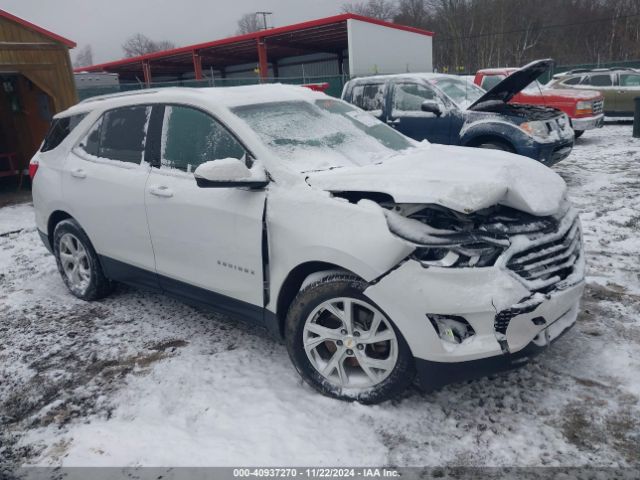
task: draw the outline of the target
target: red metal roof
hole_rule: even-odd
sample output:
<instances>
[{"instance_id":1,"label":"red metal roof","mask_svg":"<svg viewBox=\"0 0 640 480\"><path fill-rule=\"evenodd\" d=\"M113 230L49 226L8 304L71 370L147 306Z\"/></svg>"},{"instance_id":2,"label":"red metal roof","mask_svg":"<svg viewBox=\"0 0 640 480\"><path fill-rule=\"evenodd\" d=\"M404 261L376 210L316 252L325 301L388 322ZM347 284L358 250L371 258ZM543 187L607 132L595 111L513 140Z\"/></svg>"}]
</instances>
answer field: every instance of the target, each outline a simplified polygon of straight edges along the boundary
<instances>
[{"instance_id":1,"label":"red metal roof","mask_svg":"<svg viewBox=\"0 0 640 480\"><path fill-rule=\"evenodd\" d=\"M76 47L76 43L70 40L45 29L25 20L0 9L0 16L7 19L47 37L55 41L63 44L69 48L73 48Z\"/></svg>"},{"instance_id":2,"label":"red metal roof","mask_svg":"<svg viewBox=\"0 0 640 480\"><path fill-rule=\"evenodd\" d=\"M346 39L346 31L342 33L330 28L334 25L342 24L351 19L429 36L434 36L433 32L388 22L351 13L348 13L299 23L226 38L148 54L90 66L75 68L75 72L91 71L126 70L128 65L139 70L140 62L170 58L178 63L182 60L187 61L186 56L195 51L201 51L215 48L219 54L222 50L231 55L240 55L253 54L257 39L273 38L293 33L300 34L305 30L326 27L323 34L317 39L318 31L314 32L315 37L309 37L308 40L315 41L319 40L334 45L339 41ZM269 49L270 57L275 53L271 45Z\"/></svg>"}]
</instances>

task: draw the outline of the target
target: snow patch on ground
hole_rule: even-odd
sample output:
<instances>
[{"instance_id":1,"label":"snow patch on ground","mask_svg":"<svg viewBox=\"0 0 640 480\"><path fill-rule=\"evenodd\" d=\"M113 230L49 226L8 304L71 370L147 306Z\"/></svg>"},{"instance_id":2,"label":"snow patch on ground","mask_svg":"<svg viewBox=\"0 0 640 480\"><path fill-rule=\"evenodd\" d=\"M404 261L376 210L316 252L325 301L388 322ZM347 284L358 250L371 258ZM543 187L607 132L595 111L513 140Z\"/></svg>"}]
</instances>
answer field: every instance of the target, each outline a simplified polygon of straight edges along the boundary
<instances>
[{"instance_id":1,"label":"snow patch on ground","mask_svg":"<svg viewBox=\"0 0 640 480\"><path fill-rule=\"evenodd\" d=\"M530 365L504 376L453 385L427 396L411 390L401 399L376 406L349 404L322 397L303 384L291 365L284 346L268 339L262 330L207 312L197 310L165 297L120 287L112 296L100 302L86 303L71 297L60 280L53 257L46 252L33 225L32 207L25 205L0 209L0 231L21 231L0 236L0 337L7 340L0 343L0 474L21 464L138 466L143 465L413 465L624 466L640 464L640 282L638 267L640 216L640 141L631 138L631 127L616 125L585 133L569 158L553 168L563 176L582 218L588 261L588 284L577 326Z\"/></svg>"}]
</instances>

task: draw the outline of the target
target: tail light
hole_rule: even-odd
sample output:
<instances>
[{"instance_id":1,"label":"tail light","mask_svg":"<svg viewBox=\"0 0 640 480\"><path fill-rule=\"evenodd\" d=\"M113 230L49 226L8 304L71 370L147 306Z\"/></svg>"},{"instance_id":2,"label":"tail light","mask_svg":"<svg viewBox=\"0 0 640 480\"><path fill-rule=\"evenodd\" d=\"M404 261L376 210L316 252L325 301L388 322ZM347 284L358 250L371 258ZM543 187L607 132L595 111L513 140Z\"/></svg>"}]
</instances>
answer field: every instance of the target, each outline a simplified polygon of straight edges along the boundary
<instances>
[{"instance_id":1,"label":"tail light","mask_svg":"<svg viewBox=\"0 0 640 480\"><path fill-rule=\"evenodd\" d=\"M39 166L39 164L38 160L34 159L32 159L29 165L29 176L31 180L33 180L35 176Z\"/></svg>"}]
</instances>

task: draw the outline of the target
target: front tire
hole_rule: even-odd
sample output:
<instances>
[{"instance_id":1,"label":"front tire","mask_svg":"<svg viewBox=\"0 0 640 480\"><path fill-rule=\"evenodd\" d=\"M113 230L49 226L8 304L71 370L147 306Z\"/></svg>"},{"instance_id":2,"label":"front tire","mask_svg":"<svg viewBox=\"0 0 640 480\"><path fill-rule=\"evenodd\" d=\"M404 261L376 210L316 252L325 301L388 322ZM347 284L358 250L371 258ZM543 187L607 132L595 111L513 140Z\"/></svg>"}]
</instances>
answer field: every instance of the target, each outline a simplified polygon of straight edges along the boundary
<instances>
[{"instance_id":1,"label":"front tire","mask_svg":"<svg viewBox=\"0 0 640 480\"><path fill-rule=\"evenodd\" d=\"M575 139L579 138L583 135L585 131L583 130L574 130L574 133Z\"/></svg>"},{"instance_id":2,"label":"front tire","mask_svg":"<svg viewBox=\"0 0 640 480\"><path fill-rule=\"evenodd\" d=\"M72 294L83 300L89 301L103 298L113 290L113 283L105 277L97 255L86 234L74 219L66 219L56 225L53 235L53 249L59 271L65 284Z\"/></svg>"},{"instance_id":3,"label":"front tire","mask_svg":"<svg viewBox=\"0 0 640 480\"><path fill-rule=\"evenodd\" d=\"M322 394L335 398L371 404L388 400L402 393L412 382L415 375L415 369L410 349L399 331L381 310L362 293L368 285L356 276L345 274L332 274L307 286L298 293L289 310L286 321L286 343L291 360L303 379Z\"/></svg>"}]
</instances>

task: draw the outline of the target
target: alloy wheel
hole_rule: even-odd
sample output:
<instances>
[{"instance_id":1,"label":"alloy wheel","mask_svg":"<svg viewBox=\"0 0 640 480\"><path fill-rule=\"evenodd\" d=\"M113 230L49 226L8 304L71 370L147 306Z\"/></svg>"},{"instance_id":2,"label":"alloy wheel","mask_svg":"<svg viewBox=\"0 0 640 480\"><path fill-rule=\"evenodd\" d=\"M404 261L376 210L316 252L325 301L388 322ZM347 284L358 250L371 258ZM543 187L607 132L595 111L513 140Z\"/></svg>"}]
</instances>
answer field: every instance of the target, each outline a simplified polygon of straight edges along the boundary
<instances>
[{"instance_id":1,"label":"alloy wheel","mask_svg":"<svg viewBox=\"0 0 640 480\"><path fill-rule=\"evenodd\" d=\"M388 377L395 368L398 358L398 341L393 328L382 312L366 302L352 298L342 297L325 301L315 308L305 321L303 332L303 343L307 357L317 372L333 385L343 388L365 389L375 386Z\"/></svg>"}]
</instances>

